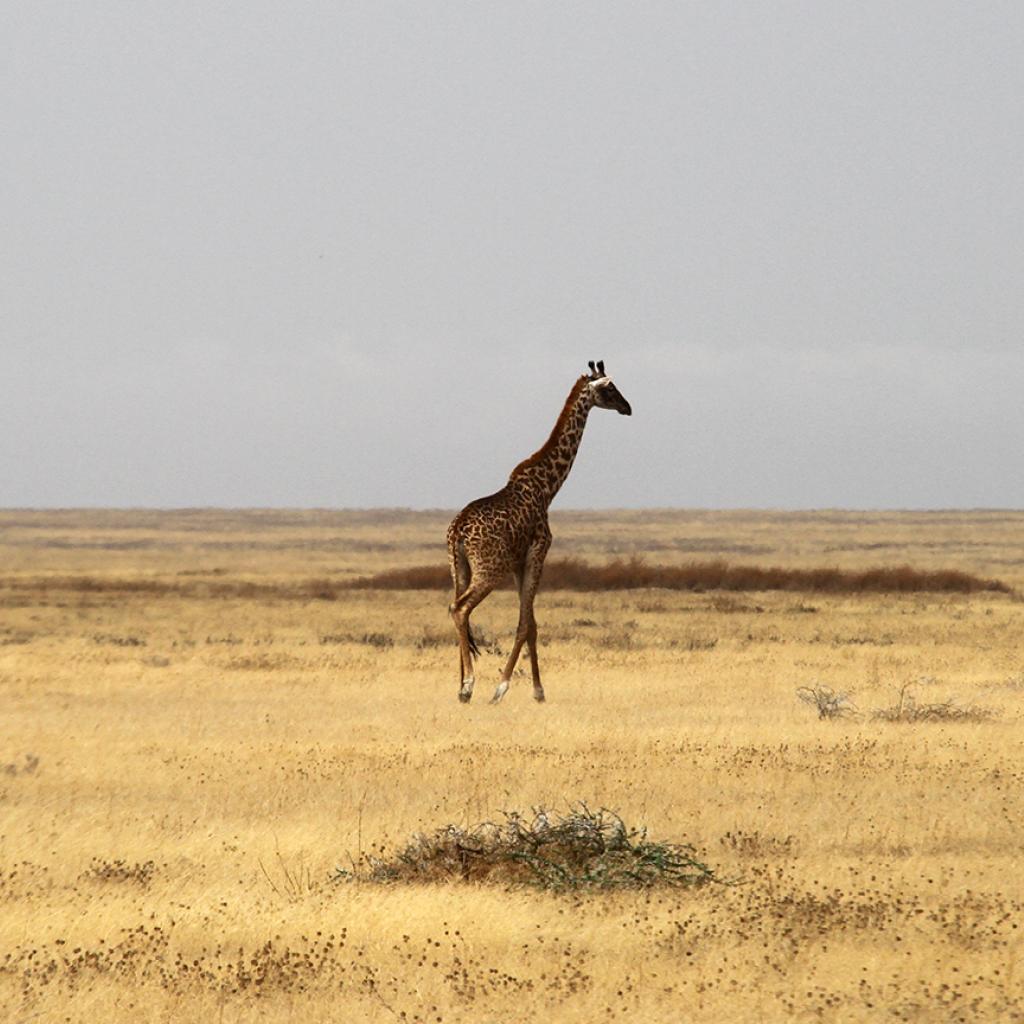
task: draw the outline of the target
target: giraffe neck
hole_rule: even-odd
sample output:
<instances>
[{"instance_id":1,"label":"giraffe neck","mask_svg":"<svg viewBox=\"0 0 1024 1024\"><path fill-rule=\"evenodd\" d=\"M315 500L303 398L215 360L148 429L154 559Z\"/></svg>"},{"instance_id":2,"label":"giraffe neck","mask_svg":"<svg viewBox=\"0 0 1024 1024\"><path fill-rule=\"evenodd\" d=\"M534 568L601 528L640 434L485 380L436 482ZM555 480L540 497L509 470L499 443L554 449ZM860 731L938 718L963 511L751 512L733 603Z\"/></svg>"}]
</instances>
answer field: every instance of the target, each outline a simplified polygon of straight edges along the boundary
<instances>
[{"instance_id":1,"label":"giraffe neck","mask_svg":"<svg viewBox=\"0 0 1024 1024\"><path fill-rule=\"evenodd\" d=\"M594 403L593 393L588 384L588 380L585 376L577 380L567 399L548 440L540 449L514 469L509 479L510 484L520 484L533 492L547 507L553 499L569 474L578 450L586 424L588 414Z\"/></svg>"}]
</instances>

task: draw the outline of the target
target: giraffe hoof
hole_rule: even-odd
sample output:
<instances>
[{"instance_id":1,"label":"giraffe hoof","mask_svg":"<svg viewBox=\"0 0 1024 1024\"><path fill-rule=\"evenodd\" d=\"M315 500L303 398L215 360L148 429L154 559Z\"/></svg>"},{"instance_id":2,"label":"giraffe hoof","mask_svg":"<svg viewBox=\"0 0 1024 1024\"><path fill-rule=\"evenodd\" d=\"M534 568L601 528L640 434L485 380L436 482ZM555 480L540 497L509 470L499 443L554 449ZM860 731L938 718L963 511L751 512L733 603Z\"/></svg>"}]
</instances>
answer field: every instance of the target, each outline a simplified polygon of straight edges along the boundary
<instances>
[{"instance_id":1,"label":"giraffe hoof","mask_svg":"<svg viewBox=\"0 0 1024 1024\"><path fill-rule=\"evenodd\" d=\"M472 694L463 691L459 691L458 698L461 703L466 704L471 701Z\"/></svg>"},{"instance_id":2,"label":"giraffe hoof","mask_svg":"<svg viewBox=\"0 0 1024 1024\"><path fill-rule=\"evenodd\" d=\"M508 689L510 683L506 680L502 680L499 684L490 702L492 705L497 704L501 701Z\"/></svg>"},{"instance_id":3,"label":"giraffe hoof","mask_svg":"<svg viewBox=\"0 0 1024 1024\"><path fill-rule=\"evenodd\" d=\"M534 698L536 702L540 703L544 703L546 699L544 691L540 690L540 691L534 690Z\"/></svg>"}]
</instances>

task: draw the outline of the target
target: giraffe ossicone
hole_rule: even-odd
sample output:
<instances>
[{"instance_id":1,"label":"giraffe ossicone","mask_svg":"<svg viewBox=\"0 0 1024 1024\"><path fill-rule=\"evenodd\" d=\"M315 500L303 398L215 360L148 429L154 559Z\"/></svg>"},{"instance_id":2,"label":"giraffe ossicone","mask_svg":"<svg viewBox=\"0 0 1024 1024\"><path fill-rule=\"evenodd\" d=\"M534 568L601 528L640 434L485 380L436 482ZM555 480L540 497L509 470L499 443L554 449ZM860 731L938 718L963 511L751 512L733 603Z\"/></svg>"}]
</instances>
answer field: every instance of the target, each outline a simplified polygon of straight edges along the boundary
<instances>
[{"instance_id":1,"label":"giraffe ossicone","mask_svg":"<svg viewBox=\"0 0 1024 1024\"><path fill-rule=\"evenodd\" d=\"M537 656L537 627L532 607L551 540L547 510L568 475L576 456L590 410L596 407L631 416L631 407L606 373L603 361L589 363L591 374L581 376L574 384L546 444L514 468L504 489L470 503L452 520L447 535L454 599L449 609L456 629L460 651L459 701L470 702L474 684L473 655L477 652L470 628L470 612L497 586L512 574L519 594L520 611L515 640L491 703L498 703L506 693L522 647L527 646L531 663L534 697L539 703L545 700Z\"/></svg>"}]
</instances>

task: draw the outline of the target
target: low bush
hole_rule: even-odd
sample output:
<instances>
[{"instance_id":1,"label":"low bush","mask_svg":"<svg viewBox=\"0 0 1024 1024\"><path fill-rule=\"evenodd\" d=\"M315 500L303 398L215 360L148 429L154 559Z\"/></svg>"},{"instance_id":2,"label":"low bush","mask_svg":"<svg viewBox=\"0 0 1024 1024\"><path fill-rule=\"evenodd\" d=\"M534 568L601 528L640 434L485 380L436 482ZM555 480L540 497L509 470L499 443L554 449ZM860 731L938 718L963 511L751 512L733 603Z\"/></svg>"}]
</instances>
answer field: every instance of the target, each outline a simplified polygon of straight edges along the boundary
<instances>
[{"instance_id":1,"label":"low bush","mask_svg":"<svg viewBox=\"0 0 1024 1024\"><path fill-rule=\"evenodd\" d=\"M799 700L811 706L817 711L819 719L836 719L852 717L856 715L856 709L847 693L834 691L828 686L818 684L814 685L798 687L796 693Z\"/></svg>"},{"instance_id":2,"label":"low bush","mask_svg":"<svg viewBox=\"0 0 1024 1024\"><path fill-rule=\"evenodd\" d=\"M359 644L373 647L379 649L386 649L394 646L394 638L389 634L378 632L368 632L363 634L343 633L330 633L320 634L318 640L321 646L349 644Z\"/></svg>"},{"instance_id":3,"label":"low bush","mask_svg":"<svg viewBox=\"0 0 1024 1024\"><path fill-rule=\"evenodd\" d=\"M945 701L923 703L918 701L916 697L909 689L909 684L905 684L898 692L896 702L889 707L875 710L872 716L875 720L903 723L934 722L977 722L989 720L995 716L995 712L987 708L970 705L961 705L950 699Z\"/></svg>"},{"instance_id":4,"label":"low bush","mask_svg":"<svg viewBox=\"0 0 1024 1024\"><path fill-rule=\"evenodd\" d=\"M529 819L518 812L506 812L503 823L486 822L467 828L449 824L429 834L419 834L391 858L382 859L366 855L353 872L338 870L336 878L379 882L445 882L454 880L475 883L528 886L555 891L693 886L719 880L712 869L697 859L695 848L686 844L655 843L648 839L646 829L627 826L617 814L602 808L593 812L581 803L561 817L537 808Z\"/></svg>"}]
</instances>

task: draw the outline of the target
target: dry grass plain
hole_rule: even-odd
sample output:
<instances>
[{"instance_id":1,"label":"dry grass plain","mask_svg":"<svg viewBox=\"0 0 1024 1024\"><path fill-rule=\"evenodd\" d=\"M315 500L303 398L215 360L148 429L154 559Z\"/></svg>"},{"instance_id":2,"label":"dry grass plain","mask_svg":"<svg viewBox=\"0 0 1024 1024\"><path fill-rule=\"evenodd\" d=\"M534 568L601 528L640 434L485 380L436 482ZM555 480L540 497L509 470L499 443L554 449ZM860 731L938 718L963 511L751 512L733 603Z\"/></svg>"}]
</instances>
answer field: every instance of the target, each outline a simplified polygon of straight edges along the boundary
<instances>
[{"instance_id":1,"label":"dry grass plain","mask_svg":"<svg viewBox=\"0 0 1024 1024\"><path fill-rule=\"evenodd\" d=\"M536 706L521 676L499 708L486 705L500 658L484 653L473 705L456 702L456 654L446 613L447 593L356 591L321 601L301 583L443 560L444 512L0 512L0 1017L6 1021L299 1021L1005 1021L1024 1020L1024 745L1024 607L1015 596L542 591L537 604L547 705ZM637 554L662 565L714 557L756 565L954 568L996 577L1024 590L1024 513L729 513L660 511L553 515L554 555L600 559ZM543 805L560 811L576 800L614 809L661 840L692 843L730 884L691 889L561 895L484 885L383 885L331 879L352 855L393 850L415 832ZM880 721L871 712L893 706L901 689L918 699L974 711L965 717L911 723ZM516 617L511 593L495 593L473 618L487 639L507 645ZM859 714L823 721L796 693L812 685L848 692ZM274 584L247 597L241 583Z\"/></svg>"}]
</instances>

